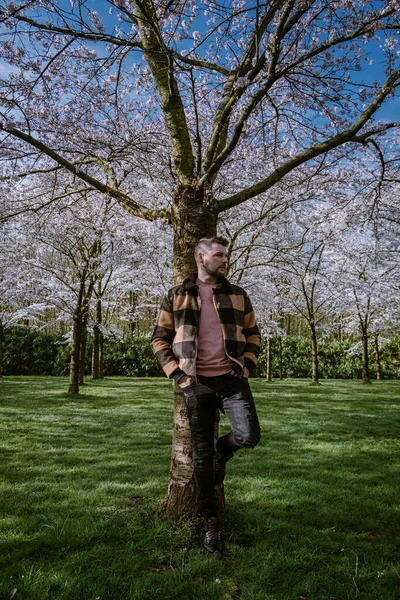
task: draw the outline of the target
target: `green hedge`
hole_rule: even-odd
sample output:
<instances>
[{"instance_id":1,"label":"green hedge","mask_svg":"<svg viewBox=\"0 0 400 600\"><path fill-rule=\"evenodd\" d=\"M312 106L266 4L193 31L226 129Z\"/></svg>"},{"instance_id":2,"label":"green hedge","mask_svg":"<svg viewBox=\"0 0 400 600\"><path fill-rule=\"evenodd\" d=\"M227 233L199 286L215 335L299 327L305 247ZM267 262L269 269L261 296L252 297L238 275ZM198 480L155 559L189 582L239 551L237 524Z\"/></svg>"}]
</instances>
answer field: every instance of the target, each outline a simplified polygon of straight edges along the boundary
<instances>
[{"instance_id":1,"label":"green hedge","mask_svg":"<svg viewBox=\"0 0 400 600\"><path fill-rule=\"evenodd\" d=\"M282 360L282 372L284 378L311 378L311 339L293 336L284 338L273 338L272 343L272 375L275 379L280 377L280 364ZM361 356L357 354L349 354L348 350L355 344L355 340L345 340L341 342L334 340L321 340L318 347L319 367L319 378L361 379ZM381 346L381 360L383 373L385 378L400 378L400 338L399 336ZM267 342L263 339L256 375L260 377L265 377L266 371L266 360ZM376 369L374 353L371 345L369 360L370 374L372 378L376 377Z\"/></svg>"},{"instance_id":2,"label":"green hedge","mask_svg":"<svg viewBox=\"0 0 400 600\"><path fill-rule=\"evenodd\" d=\"M4 347L3 370L4 375L44 375L48 376L69 375L70 347L60 334L48 334L27 328L19 327L14 327L4 330ZM149 338L137 336L124 341L105 339L104 350L104 375L135 376L141 377L152 376L162 376L162 371L152 351ZM89 335L85 360L85 373L90 375L91 365L92 339Z\"/></svg>"},{"instance_id":3,"label":"green hedge","mask_svg":"<svg viewBox=\"0 0 400 600\"><path fill-rule=\"evenodd\" d=\"M4 330L4 344L3 371L4 375L43 375L47 376L60 375L64 375L68 373L69 363L69 351L61 335L48 334L22 327L13 327Z\"/></svg>"},{"instance_id":4,"label":"green hedge","mask_svg":"<svg viewBox=\"0 0 400 600\"><path fill-rule=\"evenodd\" d=\"M163 372L153 352L149 338L142 336L130 338L124 341L106 341L104 351L104 375L111 375L130 376L139 377L148 377L162 376Z\"/></svg>"},{"instance_id":5,"label":"green hedge","mask_svg":"<svg viewBox=\"0 0 400 600\"><path fill-rule=\"evenodd\" d=\"M67 375L69 371L70 348L61 335L49 334L21 327L16 327L5 330L3 375ZM104 375L131 376L144 377L162 376L163 373L152 351L149 337L136 336L122 341L107 339L104 345ZM282 357L283 377L300 378L311 378L311 341L303 337L288 337L280 339L276 338L272 340L272 371L274 379L280 377L280 354ZM361 360L359 355L349 355L347 351L355 342L348 340L342 342L325 340L319 342L319 369L321 378L331 378L356 379L361 378ZM382 367L385 378L400 378L400 335L382 346ZM263 340L256 375L264 378L266 369L266 340ZM85 372L89 375L91 371L91 357L92 339L89 335L85 360ZM371 377L377 376L373 353L371 347L370 366Z\"/></svg>"}]
</instances>

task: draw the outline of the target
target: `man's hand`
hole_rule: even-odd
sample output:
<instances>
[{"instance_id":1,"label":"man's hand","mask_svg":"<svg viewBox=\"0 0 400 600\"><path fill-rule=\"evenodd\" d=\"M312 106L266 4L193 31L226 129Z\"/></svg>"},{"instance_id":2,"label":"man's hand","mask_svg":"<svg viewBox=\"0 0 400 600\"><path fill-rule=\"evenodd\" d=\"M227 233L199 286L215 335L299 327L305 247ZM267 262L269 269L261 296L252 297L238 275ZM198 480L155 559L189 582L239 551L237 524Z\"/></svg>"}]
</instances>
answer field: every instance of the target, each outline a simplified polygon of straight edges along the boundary
<instances>
[{"instance_id":1,"label":"man's hand","mask_svg":"<svg viewBox=\"0 0 400 600\"><path fill-rule=\"evenodd\" d=\"M189 376L185 374L179 379L178 384L182 389L188 387L193 381L192 377Z\"/></svg>"},{"instance_id":2,"label":"man's hand","mask_svg":"<svg viewBox=\"0 0 400 600\"><path fill-rule=\"evenodd\" d=\"M230 373L232 375L239 378L249 378L249 370L246 368L248 367L244 367L242 372L240 373L235 372L237 371L232 370Z\"/></svg>"}]
</instances>

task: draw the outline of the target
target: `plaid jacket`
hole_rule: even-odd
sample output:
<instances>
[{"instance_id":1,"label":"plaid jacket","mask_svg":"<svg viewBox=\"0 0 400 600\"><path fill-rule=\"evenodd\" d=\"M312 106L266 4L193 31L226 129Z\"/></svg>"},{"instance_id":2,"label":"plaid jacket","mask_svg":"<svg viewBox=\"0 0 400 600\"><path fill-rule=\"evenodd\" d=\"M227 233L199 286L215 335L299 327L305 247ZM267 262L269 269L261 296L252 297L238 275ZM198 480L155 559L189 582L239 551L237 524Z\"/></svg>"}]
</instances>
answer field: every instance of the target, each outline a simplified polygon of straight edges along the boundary
<instances>
[{"instance_id":1,"label":"plaid jacket","mask_svg":"<svg viewBox=\"0 0 400 600\"><path fill-rule=\"evenodd\" d=\"M170 289L163 299L152 337L153 350L167 377L173 378L177 381L184 373L192 377L196 377L196 361L200 312L200 301L196 284L197 272L186 279L180 284ZM226 354L232 362L232 367L237 370L241 370L246 366L250 372L256 367L260 344L260 336L252 306L247 293L241 287L231 284L226 278L222 278L213 289L213 301L221 322Z\"/></svg>"}]
</instances>

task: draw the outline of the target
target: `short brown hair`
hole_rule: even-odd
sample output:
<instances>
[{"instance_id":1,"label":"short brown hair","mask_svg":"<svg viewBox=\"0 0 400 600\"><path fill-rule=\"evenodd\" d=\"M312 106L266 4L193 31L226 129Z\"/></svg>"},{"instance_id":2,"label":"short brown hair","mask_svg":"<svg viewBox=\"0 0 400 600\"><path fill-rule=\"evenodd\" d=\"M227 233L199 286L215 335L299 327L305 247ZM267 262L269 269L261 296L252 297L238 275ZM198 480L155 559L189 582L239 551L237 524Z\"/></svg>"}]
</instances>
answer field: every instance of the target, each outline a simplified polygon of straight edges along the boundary
<instances>
[{"instance_id":1,"label":"short brown hair","mask_svg":"<svg viewBox=\"0 0 400 600\"><path fill-rule=\"evenodd\" d=\"M221 245L225 247L229 246L229 241L222 237L214 237L210 238L201 238L198 242L195 247L195 258L197 258L199 251L203 251L210 250L213 244L217 244Z\"/></svg>"}]
</instances>

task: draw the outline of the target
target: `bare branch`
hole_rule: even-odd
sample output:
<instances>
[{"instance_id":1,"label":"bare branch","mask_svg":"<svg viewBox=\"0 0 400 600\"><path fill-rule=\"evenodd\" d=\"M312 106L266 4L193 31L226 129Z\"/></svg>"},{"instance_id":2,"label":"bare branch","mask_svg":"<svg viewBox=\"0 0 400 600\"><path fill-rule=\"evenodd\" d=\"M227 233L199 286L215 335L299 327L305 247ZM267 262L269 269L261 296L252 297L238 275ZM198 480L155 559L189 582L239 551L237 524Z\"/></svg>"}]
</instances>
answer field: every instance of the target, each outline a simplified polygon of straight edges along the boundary
<instances>
[{"instance_id":1,"label":"bare branch","mask_svg":"<svg viewBox=\"0 0 400 600\"><path fill-rule=\"evenodd\" d=\"M48 32L67 36L71 36L75 39L82 39L94 42L101 42L110 43L114 45L123 47L127 46L140 49L143 47L140 42L129 39L124 39L104 33L100 33L81 31L73 29L70 27L59 27L50 23L45 24L23 15L15 14L12 17L18 21L27 23L36 29ZM0 11L0 21L4 21L10 17L10 15L3 11Z\"/></svg>"},{"instance_id":2,"label":"bare branch","mask_svg":"<svg viewBox=\"0 0 400 600\"><path fill-rule=\"evenodd\" d=\"M151 210L144 207L132 199L126 194L114 188L103 183L76 167L76 165L66 159L43 143L15 128L3 129L5 128L0 126L1 129L36 148L51 158L60 165L93 188L116 199L121 206L131 214L147 220L154 220L158 218L170 218L169 212L165 209L157 210Z\"/></svg>"},{"instance_id":3,"label":"bare branch","mask_svg":"<svg viewBox=\"0 0 400 600\"><path fill-rule=\"evenodd\" d=\"M363 112L359 118L350 128L339 133L331 138L313 146L302 152L279 167L265 179L225 199L218 202L217 209L219 213L238 205L245 201L258 195L266 191L279 181L287 174L300 165L337 147L349 142L360 142L364 143L366 139L377 133L383 132L391 128L399 125L399 123L390 123L375 127L357 137L358 133L380 107L385 99L392 93L394 87L399 86L400 71L395 71L387 80L368 107Z\"/></svg>"}]
</instances>

